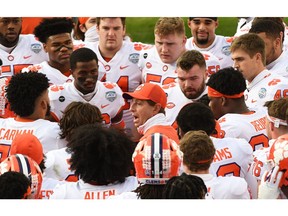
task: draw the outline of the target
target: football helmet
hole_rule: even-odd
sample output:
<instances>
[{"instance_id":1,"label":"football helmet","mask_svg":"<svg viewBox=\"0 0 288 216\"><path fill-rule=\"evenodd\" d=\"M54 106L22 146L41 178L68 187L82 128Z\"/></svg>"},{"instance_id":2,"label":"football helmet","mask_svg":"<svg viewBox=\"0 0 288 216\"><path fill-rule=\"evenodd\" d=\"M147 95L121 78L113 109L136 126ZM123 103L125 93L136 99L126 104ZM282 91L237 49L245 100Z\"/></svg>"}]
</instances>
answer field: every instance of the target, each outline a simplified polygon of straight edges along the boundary
<instances>
[{"instance_id":1,"label":"football helmet","mask_svg":"<svg viewBox=\"0 0 288 216\"><path fill-rule=\"evenodd\" d=\"M182 161L182 153L179 148L179 145L175 141L160 133L155 133L148 136L144 139L138 143L133 154L132 158L138 180L140 183L156 185L166 184L166 183L171 177L179 175L181 165Z\"/></svg>"},{"instance_id":2,"label":"football helmet","mask_svg":"<svg viewBox=\"0 0 288 216\"><path fill-rule=\"evenodd\" d=\"M40 197L40 192L42 184L43 178L41 170L37 163L34 160L29 157L25 155L19 154L14 154L16 155L11 155L5 159L5 160L0 163L0 175L6 172L10 171L14 171L22 173L26 175L29 179L31 183L31 195L27 198L34 199L39 199Z\"/></svg>"},{"instance_id":3,"label":"football helmet","mask_svg":"<svg viewBox=\"0 0 288 216\"><path fill-rule=\"evenodd\" d=\"M273 168L276 165L280 166L279 167L279 171L283 171L284 173L279 185L279 187L283 186L281 185L288 186L288 133L277 138L271 146L268 158L268 162L270 162Z\"/></svg>"}]
</instances>

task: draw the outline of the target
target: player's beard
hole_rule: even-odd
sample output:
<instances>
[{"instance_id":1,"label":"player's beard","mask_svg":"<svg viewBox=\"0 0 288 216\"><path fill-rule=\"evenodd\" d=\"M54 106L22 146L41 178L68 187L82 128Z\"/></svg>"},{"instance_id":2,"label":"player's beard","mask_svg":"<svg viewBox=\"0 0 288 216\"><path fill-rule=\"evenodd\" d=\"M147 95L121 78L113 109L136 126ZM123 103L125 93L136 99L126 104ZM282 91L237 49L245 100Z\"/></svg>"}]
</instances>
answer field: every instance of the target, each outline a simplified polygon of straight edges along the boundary
<instances>
[{"instance_id":1,"label":"player's beard","mask_svg":"<svg viewBox=\"0 0 288 216\"><path fill-rule=\"evenodd\" d=\"M206 87L205 80L200 87L201 88L195 89L194 89L190 87L186 88L184 91L184 95L189 99L197 99L204 91ZM193 90L195 91L192 93L188 93L186 92L191 92Z\"/></svg>"},{"instance_id":2,"label":"player's beard","mask_svg":"<svg viewBox=\"0 0 288 216\"><path fill-rule=\"evenodd\" d=\"M206 45L208 42L209 36L208 34L207 38L200 38L197 36L196 38L197 44L204 45Z\"/></svg>"},{"instance_id":3,"label":"player's beard","mask_svg":"<svg viewBox=\"0 0 288 216\"><path fill-rule=\"evenodd\" d=\"M12 42L11 40L7 40L7 39L1 32L0 35L0 42L3 46L8 47L12 47L14 46L18 43L20 36L21 31L22 27L18 33L17 37L15 37L15 38Z\"/></svg>"}]
</instances>

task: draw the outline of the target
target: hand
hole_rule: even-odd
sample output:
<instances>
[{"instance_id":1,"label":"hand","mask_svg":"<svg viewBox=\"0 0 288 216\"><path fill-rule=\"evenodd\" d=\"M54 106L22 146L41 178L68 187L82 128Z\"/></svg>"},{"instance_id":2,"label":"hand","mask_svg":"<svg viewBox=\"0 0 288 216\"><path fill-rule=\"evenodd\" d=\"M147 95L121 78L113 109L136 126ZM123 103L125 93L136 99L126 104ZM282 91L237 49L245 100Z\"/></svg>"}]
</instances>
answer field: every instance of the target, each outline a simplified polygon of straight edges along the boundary
<instances>
[{"instance_id":1,"label":"hand","mask_svg":"<svg viewBox=\"0 0 288 216\"><path fill-rule=\"evenodd\" d=\"M279 184L282 178L283 174L283 172L281 171L279 171L279 166L275 166L271 171L265 171L265 173L263 174L259 188L258 195L258 199L277 199L280 193L280 191Z\"/></svg>"}]
</instances>

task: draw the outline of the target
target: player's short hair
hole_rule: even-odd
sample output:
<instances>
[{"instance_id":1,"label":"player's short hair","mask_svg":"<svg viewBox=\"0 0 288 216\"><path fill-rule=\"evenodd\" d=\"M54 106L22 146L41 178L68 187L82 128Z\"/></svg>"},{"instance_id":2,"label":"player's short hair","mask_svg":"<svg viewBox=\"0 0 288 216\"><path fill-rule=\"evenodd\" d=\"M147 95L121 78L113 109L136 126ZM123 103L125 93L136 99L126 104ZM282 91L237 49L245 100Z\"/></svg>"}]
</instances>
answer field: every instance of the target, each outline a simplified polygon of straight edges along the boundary
<instances>
[{"instance_id":1,"label":"player's short hair","mask_svg":"<svg viewBox=\"0 0 288 216\"><path fill-rule=\"evenodd\" d=\"M265 32L267 36L273 39L280 38L281 38L280 32L281 33L282 31L283 35L286 27L284 27L283 22L279 21L281 20L280 18L278 19L272 17L268 18L258 18L253 20L252 25L249 31L249 33L255 33L257 34ZM284 39L284 35L283 36L282 41L282 43Z\"/></svg>"},{"instance_id":2,"label":"player's short hair","mask_svg":"<svg viewBox=\"0 0 288 216\"><path fill-rule=\"evenodd\" d=\"M245 91L246 89L246 83L245 79L240 71L231 67L221 68L217 73L212 74L206 84L208 86L225 95L232 95L239 94Z\"/></svg>"},{"instance_id":3,"label":"player's short hair","mask_svg":"<svg viewBox=\"0 0 288 216\"><path fill-rule=\"evenodd\" d=\"M98 58L96 54L93 50L89 49L90 48L82 47L84 48L80 48L73 51L70 57L70 68L73 72L76 68L76 66L78 62L88 62L94 60L96 60L97 66L98 64Z\"/></svg>"},{"instance_id":4,"label":"player's short hair","mask_svg":"<svg viewBox=\"0 0 288 216\"><path fill-rule=\"evenodd\" d=\"M156 23L154 29L154 34L156 34L160 36L160 37L165 36L172 34L185 35L185 25L183 19L180 17L161 17L163 18L159 18Z\"/></svg>"},{"instance_id":5,"label":"player's short hair","mask_svg":"<svg viewBox=\"0 0 288 216\"><path fill-rule=\"evenodd\" d=\"M206 63L205 59L203 55L200 51L194 50L189 50L185 52L177 59L176 63L176 67L180 68L185 71L189 71L193 66L198 65L199 65L200 68L206 68Z\"/></svg>"},{"instance_id":6,"label":"player's short hair","mask_svg":"<svg viewBox=\"0 0 288 216\"><path fill-rule=\"evenodd\" d=\"M183 133L187 133L189 131L201 130L205 131L208 135L211 135L215 130L215 124L216 124L215 120L214 115L210 107L200 102L192 102L182 107L177 116L176 119L178 126L182 131Z\"/></svg>"},{"instance_id":7,"label":"player's short hair","mask_svg":"<svg viewBox=\"0 0 288 216\"><path fill-rule=\"evenodd\" d=\"M0 175L0 186L1 184L0 191L0 199L23 199L27 198L28 195L30 195L29 193L31 183L27 176L23 173L14 171L9 171Z\"/></svg>"},{"instance_id":8,"label":"player's short hair","mask_svg":"<svg viewBox=\"0 0 288 216\"><path fill-rule=\"evenodd\" d=\"M67 106L63 112L63 116L60 120L59 124L61 132L59 134L61 139L66 139L68 142L70 139L70 137L74 130L76 128L82 125L89 124L98 123L102 123L103 119L101 113L101 112L98 107L93 105L89 103L77 101L73 101Z\"/></svg>"},{"instance_id":9,"label":"player's short hair","mask_svg":"<svg viewBox=\"0 0 288 216\"><path fill-rule=\"evenodd\" d=\"M200 130L198 131L190 131L188 132L181 138L180 143L180 149L183 153L183 163L190 171L195 172L203 170L208 170L210 166L210 165L213 161L213 158L216 151L213 143L211 139L206 133L206 132Z\"/></svg>"},{"instance_id":10,"label":"player's short hair","mask_svg":"<svg viewBox=\"0 0 288 216\"><path fill-rule=\"evenodd\" d=\"M71 139L68 143L67 151L71 153L71 158L70 160L71 164L70 168L86 183L93 182L99 185L105 185L117 182L121 183L125 181L125 178L129 176L130 172L133 167L132 156L135 146L135 144L130 140L126 134L115 128L108 128L99 123L97 124L88 124L77 127L72 134Z\"/></svg>"},{"instance_id":11,"label":"player's short hair","mask_svg":"<svg viewBox=\"0 0 288 216\"><path fill-rule=\"evenodd\" d=\"M183 173L179 176L175 176L170 178L166 184L163 191L163 198L166 199L205 199L205 196L207 192L207 188L203 180L199 177L195 175L188 175L185 173Z\"/></svg>"},{"instance_id":12,"label":"player's short hair","mask_svg":"<svg viewBox=\"0 0 288 216\"><path fill-rule=\"evenodd\" d=\"M230 47L231 54L232 53L238 49L242 50L250 56L250 58L254 57L257 53L260 53L261 55L262 61L264 65L266 65L266 61L265 44L264 40L258 35L255 33L245 33L247 34L239 35L241 36L235 38L232 43Z\"/></svg>"},{"instance_id":13,"label":"player's short hair","mask_svg":"<svg viewBox=\"0 0 288 216\"><path fill-rule=\"evenodd\" d=\"M190 17L188 18L190 22L192 20L195 18L206 18L216 21L218 20L218 17Z\"/></svg>"},{"instance_id":14,"label":"player's short hair","mask_svg":"<svg viewBox=\"0 0 288 216\"><path fill-rule=\"evenodd\" d=\"M272 100L268 101L265 102L264 106L267 107L268 113L268 115L278 119L286 121L288 125L288 99L287 97L285 98L280 98L276 100Z\"/></svg>"},{"instance_id":15,"label":"player's short hair","mask_svg":"<svg viewBox=\"0 0 288 216\"><path fill-rule=\"evenodd\" d=\"M43 19L38 26L35 27L34 32L35 37L38 38L39 41L43 43L46 43L48 38L51 36L64 33L71 33L74 26L73 22L71 18L59 17L54 17L52 18L43 18Z\"/></svg>"},{"instance_id":16,"label":"player's short hair","mask_svg":"<svg viewBox=\"0 0 288 216\"><path fill-rule=\"evenodd\" d=\"M49 88L49 81L45 74L36 72L28 72L20 73L12 76L6 90L6 95L12 111L21 117L26 117L30 115L34 112L35 108L35 103L38 98Z\"/></svg>"},{"instance_id":17,"label":"player's short hair","mask_svg":"<svg viewBox=\"0 0 288 216\"><path fill-rule=\"evenodd\" d=\"M101 20L105 19L106 18L115 19L120 18L121 19L121 23L122 23L124 29L126 26L126 17L96 17L96 23L99 28Z\"/></svg>"}]
</instances>

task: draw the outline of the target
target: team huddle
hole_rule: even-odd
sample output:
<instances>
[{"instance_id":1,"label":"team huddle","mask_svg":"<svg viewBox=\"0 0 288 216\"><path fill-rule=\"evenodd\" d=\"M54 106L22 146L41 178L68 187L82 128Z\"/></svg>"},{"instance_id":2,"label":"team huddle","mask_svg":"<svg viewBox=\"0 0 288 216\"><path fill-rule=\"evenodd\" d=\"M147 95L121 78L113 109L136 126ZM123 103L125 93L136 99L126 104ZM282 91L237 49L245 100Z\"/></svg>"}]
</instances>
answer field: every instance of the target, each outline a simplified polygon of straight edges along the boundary
<instances>
[{"instance_id":1,"label":"team huddle","mask_svg":"<svg viewBox=\"0 0 288 216\"><path fill-rule=\"evenodd\" d=\"M288 28L281 17L248 17L239 19L237 30L233 36L216 35L215 31L219 24L218 17L188 17L188 24L192 37L188 38L185 33L185 21L179 17L161 17L156 21L154 29L154 44L136 42L126 33L126 17L59 17L41 18L34 26L21 17L0 17L0 57L1 61L0 80L0 198L5 199L288 199L288 65L287 42Z\"/></svg>"}]
</instances>

